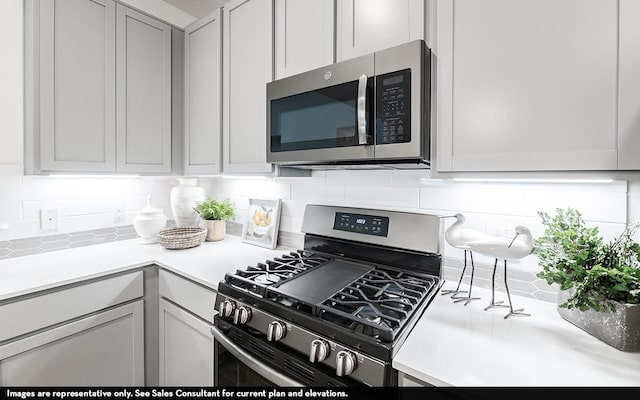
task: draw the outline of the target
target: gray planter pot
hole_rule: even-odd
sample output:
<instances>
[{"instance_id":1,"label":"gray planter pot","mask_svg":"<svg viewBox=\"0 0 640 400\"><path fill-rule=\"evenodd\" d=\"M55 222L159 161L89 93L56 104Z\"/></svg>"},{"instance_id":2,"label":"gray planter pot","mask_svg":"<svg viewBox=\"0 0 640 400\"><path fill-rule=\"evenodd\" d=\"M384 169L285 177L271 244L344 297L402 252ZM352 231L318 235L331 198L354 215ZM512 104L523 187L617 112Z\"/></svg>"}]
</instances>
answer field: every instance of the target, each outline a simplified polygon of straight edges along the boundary
<instances>
[{"instance_id":1,"label":"gray planter pot","mask_svg":"<svg viewBox=\"0 0 640 400\"><path fill-rule=\"evenodd\" d=\"M616 312L609 311L599 312L590 309L586 311L581 311L578 309L572 309L560 308L559 305L565 302L571 295L573 291L564 291L560 290L558 293L558 312L565 319L600 340L622 351L629 352L640 352L640 304L629 304L615 303Z\"/></svg>"}]
</instances>

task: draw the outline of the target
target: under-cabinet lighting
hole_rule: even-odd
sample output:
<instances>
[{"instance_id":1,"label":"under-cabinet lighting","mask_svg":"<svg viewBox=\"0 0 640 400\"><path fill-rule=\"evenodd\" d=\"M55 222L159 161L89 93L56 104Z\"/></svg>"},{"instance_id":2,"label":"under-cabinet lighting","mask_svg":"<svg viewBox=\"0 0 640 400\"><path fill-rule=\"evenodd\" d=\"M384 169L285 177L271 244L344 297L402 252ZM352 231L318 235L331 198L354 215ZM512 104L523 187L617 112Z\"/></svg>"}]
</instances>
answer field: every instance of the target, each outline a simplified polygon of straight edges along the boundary
<instances>
[{"instance_id":1,"label":"under-cabinet lighting","mask_svg":"<svg viewBox=\"0 0 640 400\"><path fill-rule=\"evenodd\" d=\"M242 179L247 180L270 180L274 179L272 177L262 176L241 175L221 175L222 179L233 179L238 180Z\"/></svg>"},{"instance_id":2,"label":"under-cabinet lighting","mask_svg":"<svg viewBox=\"0 0 640 400\"><path fill-rule=\"evenodd\" d=\"M58 179L117 179L136 178L140 178L140 175L134 174L112 175L93 175L65 174L52 174L47 177Z\"/></svg>"},{"instance_id":3,"label":"under-cabinet lighting","mask_svg":"<svg viewBox=\"0 0 640 400\"><path fill-rule=\"evenodd\" d=\"M494 183L563 183L596 184L608 184L613 182L613 179L531 179L521 178L517 179L513 178L507 178L503 179L499 178L453 178L453 181L460 182Z\"/></svg>"}]
</instances>

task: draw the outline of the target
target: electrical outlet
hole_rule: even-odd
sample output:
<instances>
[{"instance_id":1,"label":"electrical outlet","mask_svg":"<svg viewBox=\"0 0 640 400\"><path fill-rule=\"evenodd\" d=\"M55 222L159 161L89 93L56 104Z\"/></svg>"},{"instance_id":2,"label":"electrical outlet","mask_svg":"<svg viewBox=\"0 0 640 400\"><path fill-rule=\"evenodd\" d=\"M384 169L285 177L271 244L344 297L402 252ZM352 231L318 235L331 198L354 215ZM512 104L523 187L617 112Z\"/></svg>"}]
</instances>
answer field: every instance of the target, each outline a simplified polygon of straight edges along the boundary
<instances>
[{"instance_id":1,"label":"electrical outlet","mask_svg":"<svg viewBox=\"0 0 640 400\"><path fill-rule=\"evenodd\" d=\"M59 226L59 213L58 209L40 209L41 219L41 229L44 231L49 231L56 230Z\"/></svg>"},{"instance_id":2,"label":"electrical outlet","mask_svg":"<svg viewBox=\"0 0 640 400\"><path fill-rule=\"evenodd\" d=\"M125 206L121 204L119 204L114 207L114 214L113 223L115 224L119 224L124 222L125 214Z\"/></svg>"}]
</instances>

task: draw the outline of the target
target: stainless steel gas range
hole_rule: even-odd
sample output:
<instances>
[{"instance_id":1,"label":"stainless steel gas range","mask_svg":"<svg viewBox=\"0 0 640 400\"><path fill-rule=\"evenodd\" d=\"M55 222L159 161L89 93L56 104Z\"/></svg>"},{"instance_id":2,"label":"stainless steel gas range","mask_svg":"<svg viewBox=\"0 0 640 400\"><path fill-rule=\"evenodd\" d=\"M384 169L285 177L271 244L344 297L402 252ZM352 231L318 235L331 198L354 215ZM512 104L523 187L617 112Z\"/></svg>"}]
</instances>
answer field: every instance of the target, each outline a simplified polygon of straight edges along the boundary
<instances>
[{"instance_id":1,"label":"stainless steel gas range","mask_svg":"<svg viewBox=\"0 0 640 400\"><path fill-rule=\"evenodd\" d=\"M395 386L398 378L390 365L393 357L442 284L441 273L442 224L440 217L427 214L315 205L307 205L303 222L304 248L228 274L219 284L215 305L216 314L213 332L216 341L215 364L215 384L222 386L340 386L348 385Z\"/></svg>"}]
</instances>

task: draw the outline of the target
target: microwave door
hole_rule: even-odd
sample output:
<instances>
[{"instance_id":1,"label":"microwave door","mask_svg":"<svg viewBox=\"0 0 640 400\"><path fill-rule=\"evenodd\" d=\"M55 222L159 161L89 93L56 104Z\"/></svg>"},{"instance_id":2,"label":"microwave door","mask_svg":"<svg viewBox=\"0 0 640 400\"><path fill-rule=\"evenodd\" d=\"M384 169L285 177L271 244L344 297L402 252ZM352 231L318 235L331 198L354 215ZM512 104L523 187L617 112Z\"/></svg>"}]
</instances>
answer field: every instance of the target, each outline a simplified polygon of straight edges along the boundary
<instances>
[{"instance_id":1,"label":"microwave door","mask_svg":"<svg viewBox=\"0 0 640 400\"><path fill-rule=\"evenodd\" d=\"M370 67L363 68L364 60L355 59L273 82L267 85L268 103L268 141L267 158L268 162L295 163L356 160L366 158L373 158L374 79L369 77L373 75L373 57L364 57L370 60Z\"/></svg>"}]
</instances>

